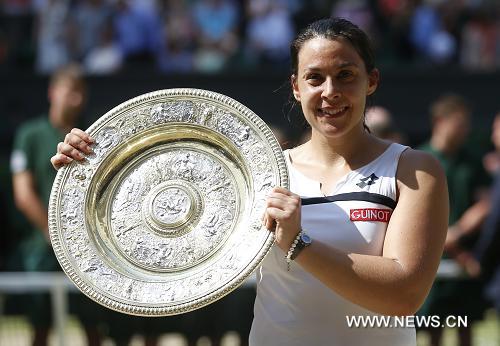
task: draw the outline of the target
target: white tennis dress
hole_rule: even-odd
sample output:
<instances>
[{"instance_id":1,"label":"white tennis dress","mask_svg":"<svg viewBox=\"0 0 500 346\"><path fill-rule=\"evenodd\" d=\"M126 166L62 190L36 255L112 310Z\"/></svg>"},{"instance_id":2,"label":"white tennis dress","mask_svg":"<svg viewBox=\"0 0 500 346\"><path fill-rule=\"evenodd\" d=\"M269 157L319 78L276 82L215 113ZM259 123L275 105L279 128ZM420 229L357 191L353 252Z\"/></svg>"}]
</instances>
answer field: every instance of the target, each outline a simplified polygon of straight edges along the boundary
<instances>
[{"instance_id":1,"label":"white tennis dress","mask_svg":"<svg viewBox=\"0 0 500 346\"><path fill-rule=\"evenodd\" d=\"M346 316L382 316L361 307L341 297L303 269L296 263L292 262L290 271L287 270L284 251L274 245L257 272L257 294L254 310L254 319L249 341L251 346L323 346L346 345L393 346L400 345L409 346L416 345L415 327L349 327ZM285 151L290 180L290 190L302 196L302 226L312 239L328 244L342 251L356 253L381 256L385 234L390 216L396 204L396 172L401 153L408 147L393 143L377 158L368 164L349 173L339 181L332 196L323 196L319 183L305 176L295 169L290 162L289 152ZM393 317L391 323L395 322Z\"/></svg>"}]
</instances>

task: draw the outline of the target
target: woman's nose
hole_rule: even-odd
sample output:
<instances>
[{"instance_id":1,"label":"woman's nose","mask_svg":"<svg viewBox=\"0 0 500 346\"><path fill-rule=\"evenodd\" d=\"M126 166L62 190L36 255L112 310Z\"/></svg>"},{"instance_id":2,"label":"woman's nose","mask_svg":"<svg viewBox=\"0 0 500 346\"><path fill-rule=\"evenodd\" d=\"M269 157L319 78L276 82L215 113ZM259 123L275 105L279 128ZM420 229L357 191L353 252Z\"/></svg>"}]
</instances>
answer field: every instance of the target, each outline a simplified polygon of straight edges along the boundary
<instances>
[{"instance_id":1,"label":"woman's nose","mask_svg":"<svg viewBox=\"0 0 500 346\"><path fill-rule=\"evenodd\" d=\"M338 87L331 78L327 78L324 83L323 86L322 97L326 99L332 99L336 98L340 96L339 88Z\"/></svg>"}]
</instances>

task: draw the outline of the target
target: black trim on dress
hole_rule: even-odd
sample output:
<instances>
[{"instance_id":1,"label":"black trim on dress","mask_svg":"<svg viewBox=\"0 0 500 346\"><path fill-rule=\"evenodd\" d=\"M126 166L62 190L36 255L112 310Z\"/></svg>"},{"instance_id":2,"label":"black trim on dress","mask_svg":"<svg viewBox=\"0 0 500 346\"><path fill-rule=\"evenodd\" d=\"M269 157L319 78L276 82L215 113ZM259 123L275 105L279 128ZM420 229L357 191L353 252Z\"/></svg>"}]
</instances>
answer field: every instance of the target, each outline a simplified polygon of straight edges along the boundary
<instances>
[{"instance_id":1,"label":"black trim on dress","mask_svg":"<svg viewBox=\"0 0 500 346\"><path fill-rule=\"evenodd\" d=\"M303 206L308 205L327 203L341 201L350 201L354 200L361 201L365 201L384 205L394 210L396 206L396 201L389 197L382 195L374 193L364 192L352 192L348 193L337 194L330 196L318 197L302 198L301 201Z\"/></svg>"}]
</instances>

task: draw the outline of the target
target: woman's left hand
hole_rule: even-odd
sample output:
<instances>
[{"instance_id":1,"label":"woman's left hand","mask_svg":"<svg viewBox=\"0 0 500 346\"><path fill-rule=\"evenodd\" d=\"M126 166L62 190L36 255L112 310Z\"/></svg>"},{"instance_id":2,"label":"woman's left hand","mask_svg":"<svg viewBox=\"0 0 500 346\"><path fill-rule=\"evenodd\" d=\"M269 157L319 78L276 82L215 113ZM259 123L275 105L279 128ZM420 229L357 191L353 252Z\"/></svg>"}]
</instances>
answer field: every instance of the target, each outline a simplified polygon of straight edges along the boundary
<instances>
[{"instance_id":1,"label":"woman's left hand","mask_svg":"<svg viewBox=\"0 0 500 346\"><path fill-rule=\"evenodd\" d=\"M267 201L267 207L263 217L263 225L269 230L275 232L275 243L286 253L297 235L301 229L301 199L299 195L295 194L284 188L280 187L275 187L268 196Z\"/></svg>"}]
</instances>

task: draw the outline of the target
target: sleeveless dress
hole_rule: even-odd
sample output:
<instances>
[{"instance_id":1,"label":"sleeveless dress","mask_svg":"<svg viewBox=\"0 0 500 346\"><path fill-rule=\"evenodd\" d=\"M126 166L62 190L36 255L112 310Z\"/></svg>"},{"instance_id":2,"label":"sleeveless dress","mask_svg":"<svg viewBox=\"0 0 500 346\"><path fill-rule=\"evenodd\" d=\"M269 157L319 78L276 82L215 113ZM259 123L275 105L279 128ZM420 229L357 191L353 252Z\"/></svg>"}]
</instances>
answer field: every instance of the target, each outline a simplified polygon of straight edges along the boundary
<instances>
[{"instance_id":1,"label":"sleeveless dress","mask_svg":"<svg viewBox=\"0 0 500 346\"><path fill-rule=\"evenodd\" d=\"M257 295L254 308L254 319L249 340L251 346L305 346L364 345L377 346L416 345L416 334L414 327L375 327L357 328L348 326L347 316L382 316L361 307L345 299L330 289L293 261L288 272L284 253L278 246L274 246L257 271ZM396 205L396 172L400 155L407 147L393 142L380 156L364 166L350 172L338 181L332 196L323 196L319 183L305 176L291 165L288 151L284 152L289 172L291 191L302 197L302 228L314 240L320 241L344 252L381 256L386 231L390 215Z\"/></svg>"}]
</instances>

